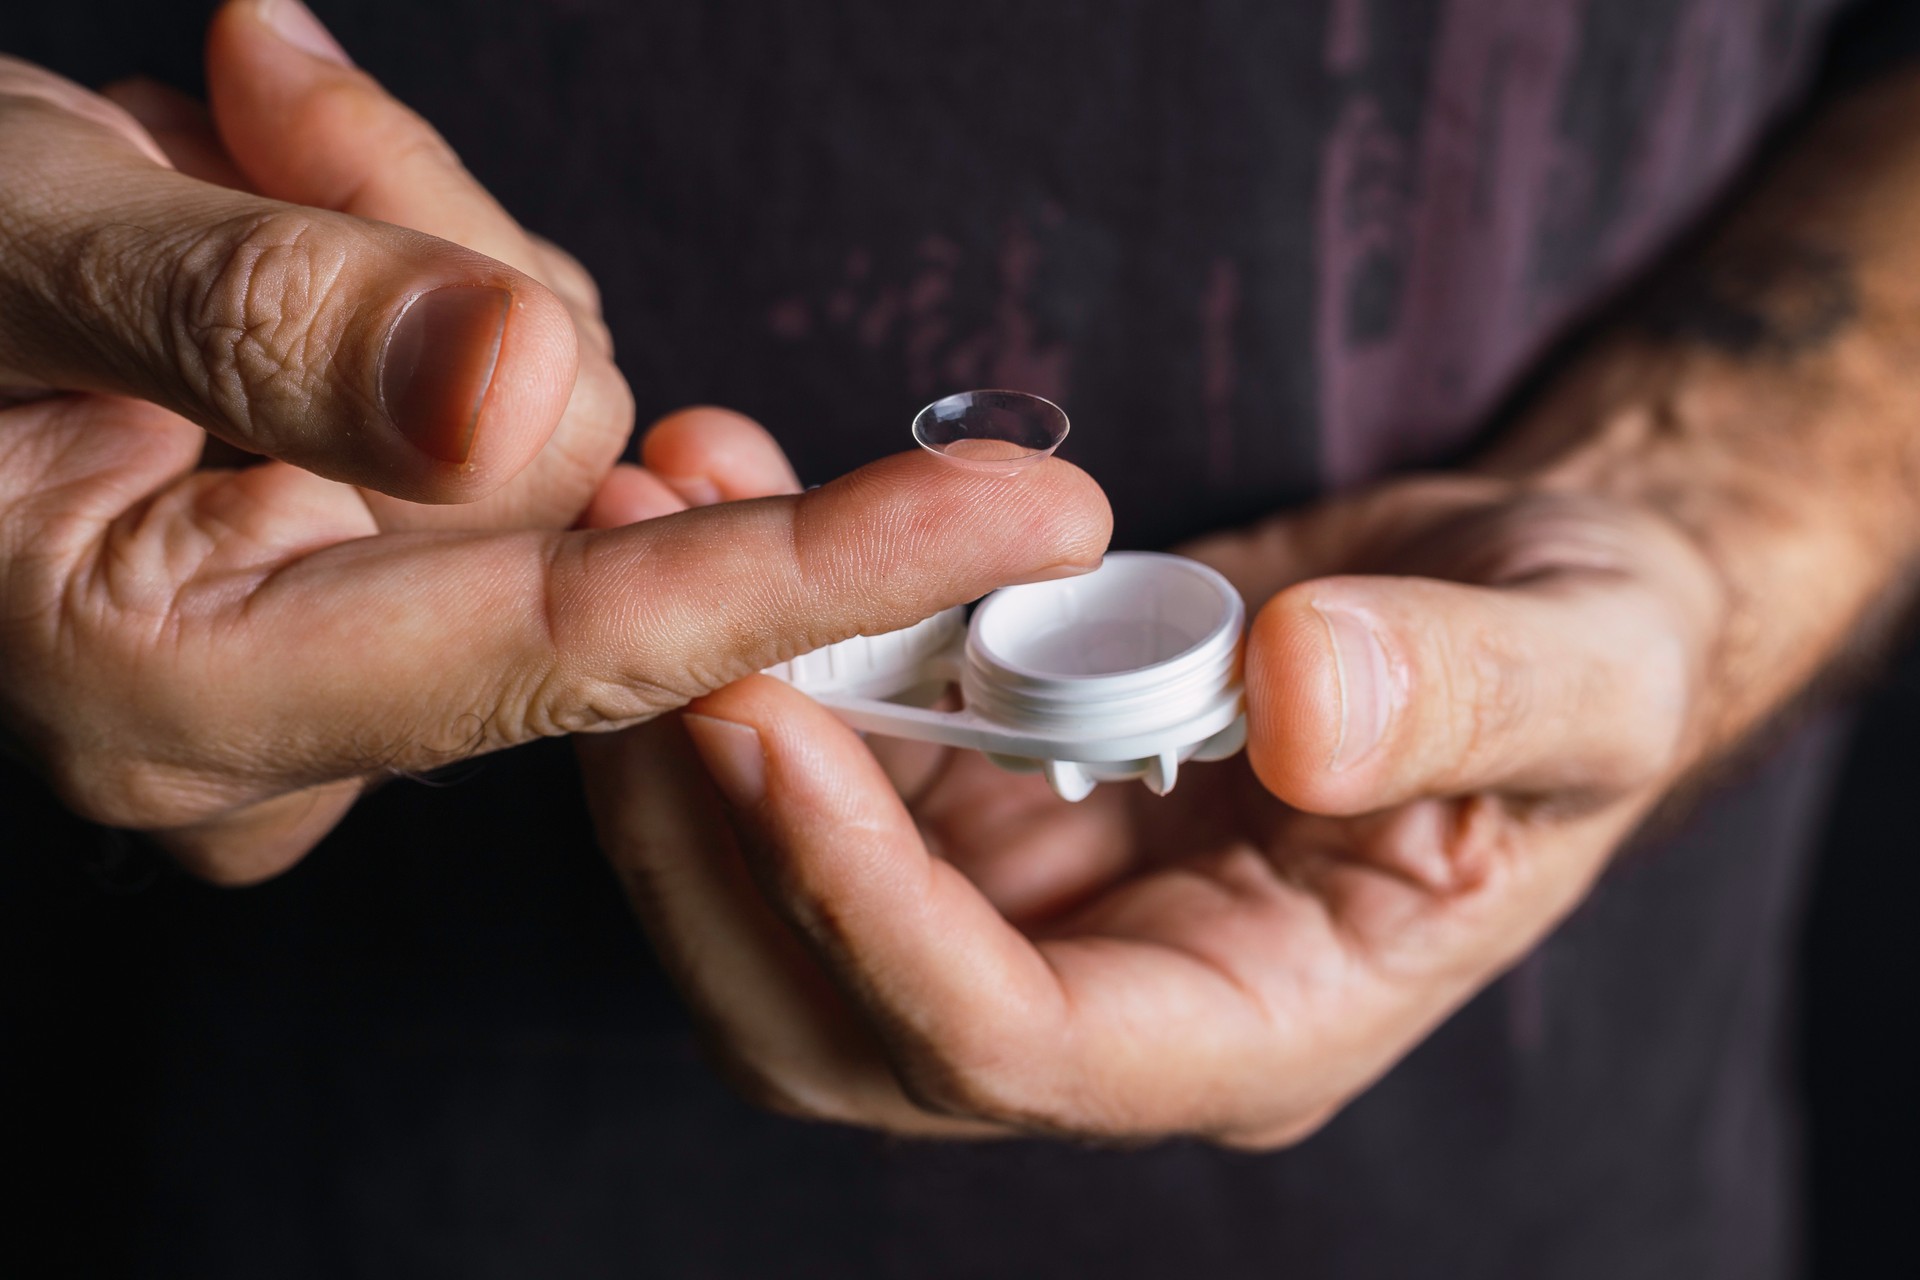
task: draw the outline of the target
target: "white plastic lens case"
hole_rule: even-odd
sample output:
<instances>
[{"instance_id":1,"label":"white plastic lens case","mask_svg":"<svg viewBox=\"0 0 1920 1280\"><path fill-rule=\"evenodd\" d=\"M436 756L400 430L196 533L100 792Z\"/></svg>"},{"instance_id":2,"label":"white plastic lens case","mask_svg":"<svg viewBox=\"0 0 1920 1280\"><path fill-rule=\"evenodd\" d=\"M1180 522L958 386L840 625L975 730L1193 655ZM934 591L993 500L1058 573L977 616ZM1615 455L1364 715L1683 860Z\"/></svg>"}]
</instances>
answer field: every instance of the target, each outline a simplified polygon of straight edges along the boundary
<instances>
[{"instance_id":1,"label":"white plastic lens case","mask_svg":"<svg viewBox=\"0 0 1920 1280\"><path fill-rule=\"evenodd\" d=\"M981 600L969 620L961 606L899 631L846 640L767 669L824 704L857 730L980 750L1011 771L1041 771L1064 799L1082 800L1100 782L1140 779L1159 795L1172 789L1182 762L1224 759L1242 749L1246 730L1241 666L1245 608L1236 590L1217 572L1188 558L1156 553L1110 553L1099 568L1083 576L1001 589ZM962 705L955 711L929 706L947 688L958 688Z\"/></svg>"}]
</instances>

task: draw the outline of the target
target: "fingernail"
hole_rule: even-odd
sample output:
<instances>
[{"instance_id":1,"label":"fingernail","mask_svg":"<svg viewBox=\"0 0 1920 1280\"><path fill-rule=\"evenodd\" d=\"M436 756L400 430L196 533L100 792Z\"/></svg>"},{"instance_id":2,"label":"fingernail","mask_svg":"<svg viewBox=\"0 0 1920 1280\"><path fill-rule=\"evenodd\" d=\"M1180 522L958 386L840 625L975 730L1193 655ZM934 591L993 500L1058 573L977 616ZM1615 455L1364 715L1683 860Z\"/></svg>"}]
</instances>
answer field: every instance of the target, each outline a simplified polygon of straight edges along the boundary
<instances>
[{"instance_id":1,"label":"fingernail","mask_svg":"<svg viewBox=\"0 0 1920 1280\"><path fill-rule=\"evenodd\" d=\"M694 713L685 713L682 718L688 732L714 780L727 800L739 808L756 806L764 796L766 788L766 764L764 748L758 733L750 726Z\"/></svg>"},{"instance_id":2,"label":"fingernail","mask_svg":"<svg viewBox=\"0 0 1920 1280\"><path fill-rule=\"evenodd\" d=\"M442 461L464 463L472 452L476 425L497 364L513 299L510 290L492 286L449 286L423 294L409 305L391 330L381 362L381 395L389 420L419 451Z\"/></svg>"},{"instance_id":3,"label":"fingernail","mask_svg":"<svg viewBox=\"0 0 1920 1280\"><path fill-rule=\"evenodd\" d=\"M1066 563L1053 565L1021 578L1006 585L1025 585L1082 576L1100 567L1100 562L1091 565Z\"/></svg>"},{"instance_id":4,"label":"fingernail","mask_svg":"<svg viewBox=\"0 0 1920 1280\"><path fill-rule=\"evenodd\" d=\"M710 480L701 476L668 479L668 483L691 508L719 504L723 499L716 485Z\"/></svg>"},{"instance_id":5,"label":"fingernail","mask_svg":"<svg viewBox=\"0 0 1920 1280\"><path fill-rule=\"evenodd\" d=\"M1362 616L1337 606L1313 605L1327 627L1335 656L1340 691L1341 731L1331 764L1332 772L1340 772L1360 762L1380 744L1397 707L1399 692L1391 671L1386 652L1373 626Z\"/></svg>"},{"instance_id":6,"label":"fingernail","mask_svg":"<svg viewBox=\"0 0 1920 1280\"><path fill-rule=\"evenodd\" d=\"M257 0L257 11L261 20L283 40L306 53L341 66L352 67L351 59L330 33L300 0Z\"/></svg>"}]
</instances>

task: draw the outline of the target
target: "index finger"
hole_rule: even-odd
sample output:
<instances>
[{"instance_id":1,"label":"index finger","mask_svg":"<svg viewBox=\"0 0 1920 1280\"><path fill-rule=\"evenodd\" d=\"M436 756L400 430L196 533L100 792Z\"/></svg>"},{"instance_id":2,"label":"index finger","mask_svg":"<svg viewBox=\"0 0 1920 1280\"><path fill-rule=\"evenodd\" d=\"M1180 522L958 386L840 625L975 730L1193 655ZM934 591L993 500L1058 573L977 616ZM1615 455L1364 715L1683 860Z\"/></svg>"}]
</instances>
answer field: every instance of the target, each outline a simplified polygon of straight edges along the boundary
<instances>
[{"instance_id":1,"label":"index finger","mask_svg":"<svg viewBox=\"0 0 1920 1280\"><path fill-rule=\"evenodd\" d=\"M929 458L902 454L804 494L721 504L608 530L486 535L388 535L345 542L274 568L243 606L188 623L213 627L224 652L222 681L243 706L262 708L248 731L313 771L302 783L378 767L421 769L545 735L610 728L643 720L795 654L850 636L896 630L1009 582L1060 565L1097 565L1109 530L1104 499L1084 474L1064 463L1045 463L1012 482L954 472ZM168 689L156 685L146 696L164 701ZM139 564L129 551L115 563Z\"/></svg>"}]
</instances>

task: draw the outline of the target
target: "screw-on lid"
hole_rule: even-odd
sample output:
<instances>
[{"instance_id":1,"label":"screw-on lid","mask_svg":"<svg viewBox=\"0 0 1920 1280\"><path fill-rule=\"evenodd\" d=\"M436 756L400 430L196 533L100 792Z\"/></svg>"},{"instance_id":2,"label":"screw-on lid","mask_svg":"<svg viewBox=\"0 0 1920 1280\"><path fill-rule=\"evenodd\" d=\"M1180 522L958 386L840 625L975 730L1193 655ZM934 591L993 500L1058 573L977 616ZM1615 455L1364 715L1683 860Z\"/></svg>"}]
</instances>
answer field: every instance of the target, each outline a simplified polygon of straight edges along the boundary
<instances>
[{"instance_id":1,"label":"screw-on lid","mask_svg":"<svg viewBox=\"0 0 1920 1280\"><path fill-rule=\"evenodd\" d=\"M1189 720L1237 684L1244 606L1233 585L1211 568L1184 557L1150 553L1114 553L1092 574L1004 589L988 597L976 610L969 632L962 683L969 709L991 720L1022 728L1064 731L1093 740L1143 733Z\"/></svg>"},{"instance_id":2,"label":"screw-on lid","mask_svg":"<svg viewBox=\"0 0 1920 1280\"><path fill-rule=\"evenodd\" d=\"M955 609L891 635L853 638L768 670L809 692L859 730L984 751L1008 768L1042 770L1055 791L1070 801L1084 797L1097 782L1139 777L1158 794L1171 788L1182 762L1229 757L1245 742L1239 647L1245 609L1231 584L1204 565L1177 556L1116 552L1083 577L1002 589L983 601L962 638L963 610ZM957 711L891 699L957 676L966 705Z\"/></svg>"}]
</instances>

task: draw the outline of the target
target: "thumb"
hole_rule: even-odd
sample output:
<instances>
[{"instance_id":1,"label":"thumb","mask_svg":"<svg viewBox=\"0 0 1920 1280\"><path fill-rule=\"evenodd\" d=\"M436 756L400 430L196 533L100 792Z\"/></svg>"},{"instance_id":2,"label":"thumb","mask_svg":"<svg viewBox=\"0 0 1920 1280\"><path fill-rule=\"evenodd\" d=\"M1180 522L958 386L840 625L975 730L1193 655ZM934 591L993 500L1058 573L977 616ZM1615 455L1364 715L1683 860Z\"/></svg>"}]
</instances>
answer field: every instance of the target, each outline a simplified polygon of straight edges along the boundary
<instances>
[{"instance_id":1,"label":"thumb","mask_svg":"<svg viewBox=\"0 0 1920 1280\"><path fill-rule=\"evenodd\" d=\"M1654 779L1672 767L1682 744L1700 656L1692 629L1659 591L1625 573L1566 570L1513 586L1491 587L1405 577L1339 577L1309 581L1283 591L1261 610L1250 633L1247 660L1250 759L1260 779L1280 798L1307 811L1343 815L1374 811L1419 798L1493 789L1513 794L1609 794Z\"/></svg>"},{"instance_id":2,"label":"thumb","mask_svg":"<svg viewBox=\"0 0 1920 1280\"><path fill-rule=\"evenodd\" d=\"M466 501L482 496L519 471L545 444L571 395L576 359L572 324L559 300L531 278L493 259L420 233L339 214L275 202L195 181L163 166L132 120L103 100L28 64L0 58L0 171L11 175L0 200L0 383L136 395L171 409L239 447L416 502Z\"/></svg>"}]
</instances>

